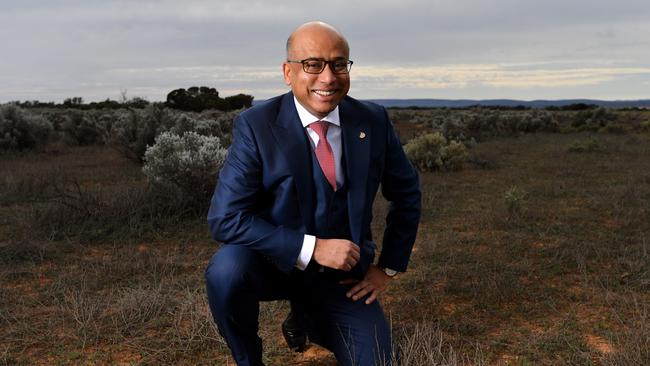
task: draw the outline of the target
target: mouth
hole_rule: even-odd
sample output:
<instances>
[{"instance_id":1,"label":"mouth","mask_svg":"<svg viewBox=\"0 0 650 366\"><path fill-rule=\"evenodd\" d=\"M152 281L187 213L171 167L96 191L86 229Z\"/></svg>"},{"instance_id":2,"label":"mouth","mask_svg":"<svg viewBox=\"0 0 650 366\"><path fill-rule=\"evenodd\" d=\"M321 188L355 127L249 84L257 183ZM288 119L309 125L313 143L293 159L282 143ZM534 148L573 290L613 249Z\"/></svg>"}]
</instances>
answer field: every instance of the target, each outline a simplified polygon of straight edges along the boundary
<instances>
[{"instance_id":1,"label":"mouth","mask_svg":"<svg viewBox=\"0 0 650 366\"><path fill-rule=\"evenodd\" d=\"M325 97L329 97L337 93L339 91L337 90L323 90L316 89L312 90L312 92L320 96Z\"/></svg>"}]
</instances>

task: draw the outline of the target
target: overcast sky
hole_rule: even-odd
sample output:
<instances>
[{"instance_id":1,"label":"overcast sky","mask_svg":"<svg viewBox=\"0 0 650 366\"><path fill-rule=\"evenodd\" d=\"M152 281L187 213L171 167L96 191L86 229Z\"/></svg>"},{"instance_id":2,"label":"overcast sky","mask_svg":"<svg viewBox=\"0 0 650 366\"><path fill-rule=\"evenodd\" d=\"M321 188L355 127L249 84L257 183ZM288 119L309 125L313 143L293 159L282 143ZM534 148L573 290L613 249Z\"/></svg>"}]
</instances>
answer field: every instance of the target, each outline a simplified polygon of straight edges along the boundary
<instances>
[{"instance_id":1,"label":"overcast sky","mask_svg":"<svg viewBox=\"0 0 650 366\"><path fill-rule=\"evenodd\" d=\"M25 0L0 0L0 102L15 100L61 101L78 95L88 101L119 99L121 92L155 101L164 100L169 90L194 86L214 86L223 97L241 92L263 99L285 92L281 69L286 38L297 25L310 20L323 20L339 28L349 40L353 61L351 95L358 98L537 99L593 98L602 99L650 99L650 0L460 0L288 1L222 0L207 1Z\"/></svg>"}]
</instances>

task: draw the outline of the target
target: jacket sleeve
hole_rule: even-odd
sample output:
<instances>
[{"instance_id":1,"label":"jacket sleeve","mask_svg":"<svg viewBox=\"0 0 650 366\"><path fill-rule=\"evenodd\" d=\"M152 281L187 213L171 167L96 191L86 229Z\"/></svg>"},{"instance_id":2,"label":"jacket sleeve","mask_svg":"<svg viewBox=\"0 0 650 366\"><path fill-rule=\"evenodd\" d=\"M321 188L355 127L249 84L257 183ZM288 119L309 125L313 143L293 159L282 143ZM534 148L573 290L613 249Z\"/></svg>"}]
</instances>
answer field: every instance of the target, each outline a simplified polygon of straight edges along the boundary
<instances>
[{"instance_id":1,"label":"jacket sleeve","mask_svg":"<svg viewBox=\"0 0 650 366\"><path fill-rule=\"evenodd\" d=\"M264 213L263 161L253 130L245 117L241 115L235 119L233 131L233 142L229 149L228 155L219 176L219 180L212 198L208 216L209 228L213 239L232 245L244 245L264 256L283 272L288 272L295 266L304 238L304 234L286 227L274 225L263 219Z\"/></svg>"},{"instance_id":2,"label":"jacket sleeve","mask_svg":"<svg viewBox=\"0 0 650 366\"><path fill-rule=\"evenodd\" d=\"M418 174L408 159L396 134L385 110L387 126L387 132L386 151L384 169L381 182L382 195L389 201L389 207L386 219L386 224L382 244L382 249L378 262L379 266L396 270L402 272L406 270L416 237L421 213L421 194Z\"/></svg>"}]
</instances>

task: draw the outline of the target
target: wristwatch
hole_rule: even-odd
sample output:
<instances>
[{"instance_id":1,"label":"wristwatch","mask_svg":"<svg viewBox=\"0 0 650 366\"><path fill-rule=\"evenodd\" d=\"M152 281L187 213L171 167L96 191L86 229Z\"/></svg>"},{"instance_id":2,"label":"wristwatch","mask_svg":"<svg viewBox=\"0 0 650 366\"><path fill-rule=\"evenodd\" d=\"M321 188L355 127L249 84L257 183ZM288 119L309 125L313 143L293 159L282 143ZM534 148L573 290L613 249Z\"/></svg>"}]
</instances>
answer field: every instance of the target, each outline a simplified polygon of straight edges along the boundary
<instances>
[{"instance_id":1,"label":"wristwatch","mask_svg":"<svg viewBox=\"0 0 650 366\"><path fill-rule=\"evenodd\" d=\"M392 269L386 268L380 268L387 276L391 277L395 277L398 273L399 272Z\"/></svg>"}]
</instances>

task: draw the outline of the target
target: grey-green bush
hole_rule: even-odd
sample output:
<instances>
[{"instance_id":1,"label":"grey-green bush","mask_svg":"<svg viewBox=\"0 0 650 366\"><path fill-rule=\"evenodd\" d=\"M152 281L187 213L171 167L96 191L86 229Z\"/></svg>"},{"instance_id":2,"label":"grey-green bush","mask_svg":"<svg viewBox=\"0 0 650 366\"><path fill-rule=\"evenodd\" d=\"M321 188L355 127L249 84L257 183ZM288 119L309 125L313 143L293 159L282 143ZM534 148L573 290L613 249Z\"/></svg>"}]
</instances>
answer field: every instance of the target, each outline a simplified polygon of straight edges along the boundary
<instances>
[{"instance_id":1,"label":"grey-green bush","mask_svg":"<svg viewBox=\"0 0 650 366\"><path fill-rule=\"evenodd\" d=\"M212 192L216 181L217 174L222 167L228 151L222 146L218 137L214 136L204 136L194 132L187 132L181 136L168 132L164 132L156 138L156 143L152 146L148 147L145 153L143 171L153 184L160 184L176 186L188 199L194 200L199 204L207 203Z\"/></svg>"},{"instance_id":2,"label":"grey-green bush","mask_svg":"<svg viewBox=\"0 0 650 366\"><path fill-rule=\"evenodd\" d=\"M100 112L96 111L86 111L69 109L64 118L61 128L67 137L70 144L84 146L99 144L105 144L108 133L107 128L104 124L106 121L100 118Z\"/></svg>"},{"instance_id":3,"label":"grey-green bush","mask_svg":"<svg viewBox=\"0 0 650 366\"><path fill-rule=\"evenodd\" d=\"M49 120L42 115L33 113L11 104L0 106L0 150L21 150L42 147L48 142L52 134L53 127Z\"/></svg>"},{"instance_id":4,"label":"grey-green bush","mask_svg":"<svg viewBox=\"0 0 650 366\"><path fill-rule=\"evenodd\" d=\"M173 125L173 117L168 109L156 106L151 106L141 110L131 109L120 111L117 115L110 132L110 144L128 158L142 164L144 160L144 155L147 147L154 144L156 136Z\"/></svg>"},{"instance_id":5,"label":"grey-green bush","mask_svg":"<svg viewBox=\"0 0 650 366\"><path fill-rule=\"evenodd\" d=\"M465 143L495 136L515 136L526 133L547 132L559 132L560 126L555 115L549 111L536 109L520 111L516 110L494 110L482 108L475 108L459 110L441 108L443 109L430 109L413 111L403 110L389 110L391 117L400 123L425 124L435 132L440 132L445 138Z\"/></svg>"},{"instance_id":6,"label":"grey-green bush","mask_svg":"<svg viewBox=\"0 0 650 366\"><path fill-rule=\"evenodd\" d=\"M460 170L464 162L468 160L469 155L466 147L461 143L453 140L448 141L441 133L438 132L434 133L428 133L415 138L405 145L405 152L410 160L418 170L423 171L448 170Z\"/></svg>"},{"instance_id":7,"label":"grey-green bush","mask_svg":"<svg viewBox=\"0 0 650 366\"><path fill-rule=\"evenodd\" d=\"M175 135L181 136L189 132L194 132L200 135L218 137L222 146L226 147L230 145L233 120L240 110L227 112L212 110L200 113L192 112L180 112L172 109L154 105L143 109L132 109L120 111L117 115L110 131L110 143L129 158L142 163L147 147L154 144L157 136L164 132L169 132Z\"/></svg>"},{"instance_id":8,"label":"grey-green bush","mask_svg":"<svg viewBox=\"0 0 650 366\"><path fill-rule=\"evenodd\" d=\"M568 147L566 151L576 153L584 153L604 151L606 147L597 140L593 138L588 139L583 141L575 141L570 145Z\"/></svg>"}]
</instances>

